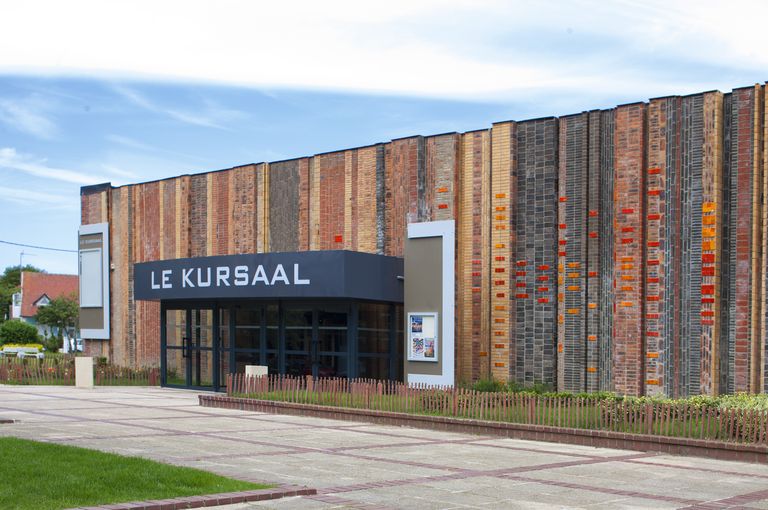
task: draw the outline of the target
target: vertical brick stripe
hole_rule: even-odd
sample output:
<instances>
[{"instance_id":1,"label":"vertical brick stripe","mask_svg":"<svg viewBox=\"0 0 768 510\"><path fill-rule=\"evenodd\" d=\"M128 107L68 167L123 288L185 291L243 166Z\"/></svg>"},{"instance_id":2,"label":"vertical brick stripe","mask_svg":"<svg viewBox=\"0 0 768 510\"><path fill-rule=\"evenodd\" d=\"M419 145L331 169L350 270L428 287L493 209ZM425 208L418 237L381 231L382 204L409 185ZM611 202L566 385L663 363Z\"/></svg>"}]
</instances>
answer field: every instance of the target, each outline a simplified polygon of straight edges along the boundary
<instances>
[{"instance_id":1,"label":"vertical brick stripe","mask_svg":"<svg viewBox=\"0 0 768 510\"><path fill-rule=\"evenodd\" d=\"M677 181L668 178L670 150L674 151L676 136L676 119L678 98L663 98L650 101L648 108L648 129L646 183L648 189L664 190L660 195L647 196L646 213L644 219L646 235L646 265L648 260L658 260L663 262L656 266L646 266L645 294L646 298L645 353L645 380L654 383L646 385L646 393L650 395L664 394L670 395L671 387L666 372L669 351L667 345L670 341L668 301L673 294L668 291L668 274L677 260L670 256L664 256L670 249L670 238L674 240L677 236L669 236L669 222L678 225L668 211L669 201L677 200L676 188L672 185ZM647 296L658 296L658 301L648 301Z\"/></svg>"},{"instance_id":2,"label":"vertical brick stripe","mask_svg":"<svg viewBox=\"0 0 768 510\"><path fill-rule=\"evenodd\" d=\"M558 257L558 386L566 391L581 392L586 391L586 319L588 307L586 301L587 236L588 150L588 113L560 118L559 135L558 213L558 224L566 227L558 229L559 249L566 254Z\"/></svg>"},{"instance_id":3,"label":"vertical brick stripe","mask_svg":"<svg viewBox=\"0 0 768 510\"><path fill-rule=\"evenodd\" d=\"M525 282L529 297L516 300L516 320L515 325L516 381L525 384L546 384L554 387L556 383L555 354L557 336L556 295L557 259L557 120L553 118L521 122L517 124L517 157L518 167L517 190L517 225L516 262L525 262L526 275L516 280ZM533 293L544 278L550 283L548 291Z\"/></svg>"},{"instance_id":4,"label":"vertical brick stripe","mask_svg":"<svg viewBox=\"0 0 768 510\"><path fill-rule=\"evenodd\" d=\"M516 150L516 124L509 122L494 124L491 131L491 151L492 157L491 168L490 211L491 216L490 239L491 285L490 284L491 314L490 328L491 358L490 369L494 379L503 380L514 379L514 365L512 329L515 323L515 305L516 299L514 251L514 238L511 233L516 228L512 216L515 204L513 191L516 187ZM496 274L504 275L496 278Z\"/></svg>"},{"instance_id":5,"label":"vertical brick stripe","mask_svg":"<svg viewBox=\"0 0 768 510\"><path fill-rule=\"evenodd\" d=\"M631 260L626 268L619 265L613 269L616 287L615 298L618 304L615 311L613 327L613 377L616 391L624 394L639 395L643 394L643 354L642 339L644 335L644 282L643 245L645 241L643 230L644 204L644 174L645 104L635 104L617 107L615 116L615 173L614 184L615 204L614 215L615 219L614 248L617 260ZM622 276L630 276L635 284L623 289L620 283ZM631 235L621 232L626 226L635 229ZM628 238L633 240L632 244L621 241Z\"/></svg>"}]
</instances>

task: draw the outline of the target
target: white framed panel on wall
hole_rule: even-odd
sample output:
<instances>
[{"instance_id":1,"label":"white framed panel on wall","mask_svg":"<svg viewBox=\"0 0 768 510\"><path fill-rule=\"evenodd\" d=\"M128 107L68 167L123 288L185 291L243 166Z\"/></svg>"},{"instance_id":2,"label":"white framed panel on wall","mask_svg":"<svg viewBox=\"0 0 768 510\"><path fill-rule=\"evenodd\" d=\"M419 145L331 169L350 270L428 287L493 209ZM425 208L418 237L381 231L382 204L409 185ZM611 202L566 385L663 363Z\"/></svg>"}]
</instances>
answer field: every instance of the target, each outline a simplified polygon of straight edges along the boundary
<instances>
[{"instance_id":1,"label":"white framed panel on wall","mask_svg":"<svg viewBox=\"0 0 768 510\"><path fill-rule=\"evenodd\" d=\"M408 311L406 306L408 321L406 325L409 329L406 333L406 339L410 340L411 315L433 316L435 327L435 347L434 360L440 367L440 374L411 372L406 370L405 379L410 384L421 384L451 386L455 385L455 341L454 336L455 300L455 220L443 220L431 222L413 223L407 225L407 239L439 238L441 245L441 282L442 292L438 300L440 305L438 312L417 313ZM412 345L408 341L406 356L408 362L415 361L434 361L430 359L412 359L411 354ZM408 277L404 285L409 286ZM423 367L433 367L424 363ZM406 267L410 263L406 259Z\"/></svg>"},{"instance_id":2,"label":"white framed panel on wall","mask_svg":"<svg viewBox=\"0 0 768 510\"><path fill-rule=\"evenodd\" d=\"M99 224L81 225L78 232L79 299L81 320L81 328L80 333L83 339L110 339L110 296L109 233L109 223L100 223Z\"/></svg>"},{"instance_id":3,"label":"white framed panel on wall","mask_svg":"<svg viewBox=\"0 0 768 510\"><path fill-rule=\"evenodd\" d=\"M80 306L83 308L99 308L103 306L103 270L102 249L87 249L79 251L79 272Z\"/></svg>"},{"instance_id":4,"label":"white framed panel on wall","mask_svg":"<svg viewBox=\"0 0 768 510\"><path fill-rule=\"evenodd\" d=\"M407 355L409 361L420 361L437 363L439 354L438 323L438 314L434 312L426 313L408 313L408 320L407 325L408 351Z\"/></svg>"}]
</instances>

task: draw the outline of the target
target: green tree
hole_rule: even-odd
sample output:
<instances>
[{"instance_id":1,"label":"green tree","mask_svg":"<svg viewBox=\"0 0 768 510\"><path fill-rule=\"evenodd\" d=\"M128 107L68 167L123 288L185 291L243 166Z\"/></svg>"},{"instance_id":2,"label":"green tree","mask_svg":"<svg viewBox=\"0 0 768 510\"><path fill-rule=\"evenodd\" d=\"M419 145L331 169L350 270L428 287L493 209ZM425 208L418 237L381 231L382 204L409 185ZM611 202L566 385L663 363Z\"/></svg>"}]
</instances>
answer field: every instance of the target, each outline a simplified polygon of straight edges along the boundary
<instances>
[{"instance_id":1,"label":"green tree","mask_svg":"<svg viewBox=\"0 0 768 510\"><path fill-rule=\"evenodd\" d=\"M20 344L31 343L37 343L39 340L39 336L36 327L20 320L8 320L1 324L0 325L0 345L8 343Z\"/></svg>"},{"instance_id":2,"label":"green tree","mask_svg":"<svg viewBox=\"0 0 768 510\"><path fill-rule=\"evenodd\" d=\"M35 318L39 324L48 326L55 330L55 333L59 340L60 346L65 338L71 346L70 352L75 352L76 332L79 322L79 304L77 295L73 294L69 296L60 296L51 300L47 305L39 307Z\"/></svg>"},{"instance_id":3,"label":"green tree","mask_svg":"<svg viewBox=\"0 0 768 510\"><path fill-rule=\"evenodd\" d=\"M44 272L44 271L31 265L26 265L22 267L18 266L8 266L0 277L0 323L4 322L7 318L12 301L12 295L20 290L21 271L36 272Z\"/></svg>"}]
</instances>

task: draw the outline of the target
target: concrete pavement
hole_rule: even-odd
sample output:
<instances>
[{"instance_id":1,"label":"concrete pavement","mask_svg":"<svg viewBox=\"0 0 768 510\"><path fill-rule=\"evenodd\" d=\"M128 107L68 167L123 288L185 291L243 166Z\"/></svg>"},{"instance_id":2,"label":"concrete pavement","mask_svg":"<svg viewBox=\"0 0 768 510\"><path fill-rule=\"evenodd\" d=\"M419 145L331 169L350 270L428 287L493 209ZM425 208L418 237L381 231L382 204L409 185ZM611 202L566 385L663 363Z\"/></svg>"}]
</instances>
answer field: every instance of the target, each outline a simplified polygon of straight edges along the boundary
<instances>
[{"instance_id":1,"label":"concrete pavement","mask_svg":"<svg viewBox=\"0 0 768 510\"><path fill-rule=\"evenodd\" d=\"M196 392L170 389L126 387L102 387L90 390L48 386L0 386L0 419L14 419L17 423L0 425L0 434L74 445L203 469L239 479L317 487L319 495L229 506L227 510L257 509L400 508L429 509L466 508L768 508L768 469L763 465L477 436L320 419L198 407Z\"/></svg>"}]
</instances>

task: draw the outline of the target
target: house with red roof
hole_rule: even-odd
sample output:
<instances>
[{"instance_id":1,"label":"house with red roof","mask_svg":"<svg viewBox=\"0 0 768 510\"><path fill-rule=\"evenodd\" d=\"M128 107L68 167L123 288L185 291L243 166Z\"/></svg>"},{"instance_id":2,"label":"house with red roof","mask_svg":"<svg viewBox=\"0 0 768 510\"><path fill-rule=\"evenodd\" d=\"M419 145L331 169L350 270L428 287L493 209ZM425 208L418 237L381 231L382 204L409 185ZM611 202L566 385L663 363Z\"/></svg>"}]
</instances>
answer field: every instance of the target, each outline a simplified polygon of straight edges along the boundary
<instances>
[{"instance_id":1,"label":"house with red roof","mask_svg":"<svg viewBox=\"0 0 768 510\"><path fill-rule=\"evenodd\" d=\"M20 291L13 296L10 314L10 319L18 319L36 326L39 333L44 336L57 334L48 327L38 324L35 318L39 307L46 306L53 299L64 296L77 296L79 289L79 280L77 275L56 274L22 271ZM68 350L68 342L64 342L64 351Z\"/></svg>"}]
</instances>

